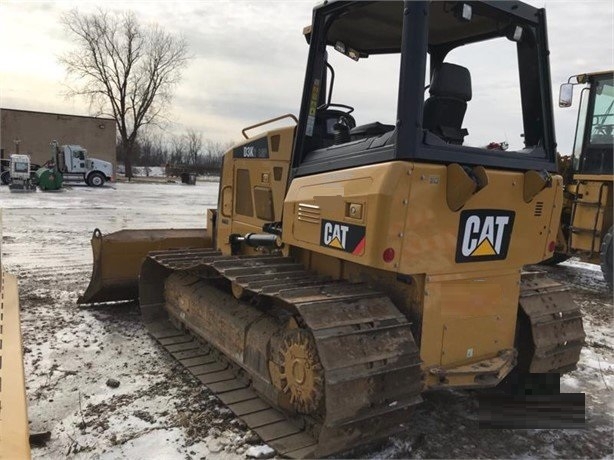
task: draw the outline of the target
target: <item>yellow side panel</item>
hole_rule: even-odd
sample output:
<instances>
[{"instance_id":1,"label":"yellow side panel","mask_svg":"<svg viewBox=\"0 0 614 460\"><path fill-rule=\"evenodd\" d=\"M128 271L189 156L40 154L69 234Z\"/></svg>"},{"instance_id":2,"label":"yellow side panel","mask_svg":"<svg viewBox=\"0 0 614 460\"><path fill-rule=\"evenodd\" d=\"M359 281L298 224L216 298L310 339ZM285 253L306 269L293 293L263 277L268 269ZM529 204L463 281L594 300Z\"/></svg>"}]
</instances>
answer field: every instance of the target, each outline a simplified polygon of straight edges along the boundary
<instances>
[{"instance_id":1,"label":"yellow side panel","mask_svg":"<svg viewBox=\"0 0 614 460\"><path fill-rule=\"evenodd\" d=\"M234 147L224 155L222 174L220 181L220 204L221 214L217 222L217 249L230 254L229 234L244 234L254 232L262 232L263 223L281 220L282 210L287 180L294 133L294 127L286 127L269 131L248 139ZM236 155L243 147L247 148L261 141L266 147L268 156L262 157L247 155Z\"/></svg>"},{"instance_id":2,"label":"yellow side panel","mask_svg":"<svg viewBox=\"0 0 614 460\"><path fill-rule=\"evenodd\" d=\"M553 185L542 190L527 204L523 197L524 174L519 172L487 170L488 185L470 197L463 208L453 212L448 206L446 197L447 183L447 168L441 165L400 162L390 162L296 178L292 181L284 203L283 237L285 243L376 268L408 274L436 274L470 272L523 266L549 258L553 254L547 250L549 242L556 240L562 204L562 180L560 176L553 177ZM458 263L457 252L463 240L461 216L463 212L474 210L487 214L491 212L514 215L508 231L509 248L506 255L498 260L483 261L494 249L486 244L476 247L474 255L482 257ZM352 233L357 240L364 233L364 245L346 244ZM384 261L384 251L390 248L395 257ZM490 243L496 245L497 233Z\"/></svg>"},{"instance_id":3,"label":"yellow side panel","mask_svg":"<svg viewBox=\"0 0 614 460\"><path fill-rule=\"evenodd\" d=\"M3 273L0 282L1 286L0 313L0 459L30 459L29 436L23 362L21 333L20 328L17 282L14 276Z\"/></svg>"},{"instance_id":4,"label":"yellow side panel","mask_svg":"<svg viewBox=\"0 0 614 460\"><path fill-rule=\"evenodd\" d=\"M421 354L425 368L436 366L446 366L469 361L482 359L495 355L499 350L513 348L518 298L518 283L521 275L517 269L513 271L495 271L487 275L454 275L428 276L425 291Z\"/></svg>"},{"instance_id":5,"label":"yellow side panel","mask_svg":"<svg viewBox=\"0 0 614 460\"><path fill-rule=\"evenodd\" d=\"M397 162L355 168L293 179L284 203L283 236L285 243L372 267L390 270L396 270L398 257L402 249L404 225L410 186L411 163ZM397 259L385 263L381 255L387 247L395 251ZM353 231L358 237L351 243Z\"/></svg>"},{"instance_id":6,"label":"yellow side panel","mask_svg":"<svg viewBox=\"0 0 614 460\"><path fill-rule=\"evenodd\" d=\"M527 204L523 198L523 187L524 175L519 172L487 170L488 185L469 198L464 207L454 213L448 208L446 199L447 171L444 165L415 164L412 177L402 257L399 268L401 273L451 273L484 270L502 269L540 262L553 254L547 250L549 242L556 240L562 203L562 180L560 176L553 176L553 186L543 189ZM514 216L509 247L505 258L501 260L466 262L456 263L456 257L463 238L461 216L462 212L471 210L500 211L513 212ZM473 255L492 253L492 248L485 246L477 246ZM476 243L480 242L476 235Z\"/></svg>"}]
</instances>

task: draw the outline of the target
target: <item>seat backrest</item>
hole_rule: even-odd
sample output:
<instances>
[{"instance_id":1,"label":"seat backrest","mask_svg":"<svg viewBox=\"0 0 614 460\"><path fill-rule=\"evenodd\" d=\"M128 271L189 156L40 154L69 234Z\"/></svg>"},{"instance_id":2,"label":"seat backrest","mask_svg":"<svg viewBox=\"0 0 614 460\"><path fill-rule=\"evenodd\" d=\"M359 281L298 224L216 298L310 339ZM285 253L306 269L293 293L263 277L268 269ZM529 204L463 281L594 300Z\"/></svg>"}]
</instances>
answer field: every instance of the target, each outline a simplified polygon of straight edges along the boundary
<instances>
[{"instance_id":1,"label":"seat backrest","mask_svg":"<svg viewBox=\"0 0 614 460\"><path fill-rule=\"evenodd\" d=\"M467 68L449 63L444 63L434 72L429 91L430 97L424 102L423 127L449 143L462 144L464 137L468 134L466 129L462 129L462 125L467 106L467 102L471 100L472 95L470 74Z\"/></svg>"}]
</instances>

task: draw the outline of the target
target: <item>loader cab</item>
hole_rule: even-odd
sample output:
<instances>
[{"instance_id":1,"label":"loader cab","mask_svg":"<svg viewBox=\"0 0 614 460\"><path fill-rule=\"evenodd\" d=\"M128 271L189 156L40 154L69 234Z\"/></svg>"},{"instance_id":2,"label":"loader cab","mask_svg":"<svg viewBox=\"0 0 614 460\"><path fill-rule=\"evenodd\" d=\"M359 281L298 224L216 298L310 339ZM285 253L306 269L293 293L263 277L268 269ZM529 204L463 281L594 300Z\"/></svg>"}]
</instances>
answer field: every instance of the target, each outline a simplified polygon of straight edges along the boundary
<instances>
[{"instance_id":1,"label":"loader cab","mask_svg":"<svg viewBox=\"0 0 614 460\"><path fill-rule=\"evenodd\" d=\"M292 161L293 177L395 160L453 163L519 170L556 170L545 12L519 2L443 2L329 2L315 8L312 25L305 32L310 48L300 115ZM506 65L492 67L503 55Z\"/></svg>"},{"instance_id":2,"label":"loader cab","mask_svg":"<svg viewBox=\"0 0 614 460\"><path fill-rule=\"evenodd\" d=\"M605 258L608 248L609 235L612 231L613 216L612 209L614 186L613 160L614 156L614 73L609 71L583 74L570 77L567 83L560 86L559 107L572 107L574 86L580 86L580 99L571 166L566 172L566 201L563 211L562 224L558 241L557 252L578 255L596 263L602 262L599 257ZM602 263L606 280L611 277L611 254L608 264Z\"/></svg>"},{"instance_id":3,"label":"loader cab","mask_svg":"<svg viewBox=\"0 0 614 460\"><path fill-rule=\"evenodd\" d=\"M596 174L600 175L613 174L614 140L614 72L600 72L591 74L584 74L572 77L567 84L562 85L559 106L568 107L572 104L573 85L578 84L583 86L580 92L580 107L578 113L572 160L572 169L574 173L583 174Z\"/></svg>"}]
</instances>

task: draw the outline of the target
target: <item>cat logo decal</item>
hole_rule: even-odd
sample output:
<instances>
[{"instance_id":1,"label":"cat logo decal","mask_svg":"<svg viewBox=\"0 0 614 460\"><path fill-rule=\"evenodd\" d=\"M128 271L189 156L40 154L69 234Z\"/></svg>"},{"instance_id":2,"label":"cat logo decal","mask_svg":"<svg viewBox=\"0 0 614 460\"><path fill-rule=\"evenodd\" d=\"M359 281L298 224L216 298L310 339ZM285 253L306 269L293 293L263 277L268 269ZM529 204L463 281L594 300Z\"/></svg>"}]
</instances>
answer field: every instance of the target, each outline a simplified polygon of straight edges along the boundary
<instances>
[{"instance_id":1,"label":"cat logo decal","mask_svg":"<svg viewBox=\"0 0 614 460\"><path fill-rule=\"evenodd\" d=\"M506 259L510 243L515 214L513 211L493 210L466 210L461 213L460 218L457 242L456 263L501 260Z\"/></svg>"},{"instance_id":2,"label":"cat logo decal","mask_svg":"<svg viewBox=\"0 0 614 460\"><path fill-rule=\"evenodd\" d=\"M326 220L322 220L320 240L320 245L322 246L336 249L351 253L354 255L363 255L366 242L366 231L365 227L346 223Z\"/></svg>"}]
</instances>

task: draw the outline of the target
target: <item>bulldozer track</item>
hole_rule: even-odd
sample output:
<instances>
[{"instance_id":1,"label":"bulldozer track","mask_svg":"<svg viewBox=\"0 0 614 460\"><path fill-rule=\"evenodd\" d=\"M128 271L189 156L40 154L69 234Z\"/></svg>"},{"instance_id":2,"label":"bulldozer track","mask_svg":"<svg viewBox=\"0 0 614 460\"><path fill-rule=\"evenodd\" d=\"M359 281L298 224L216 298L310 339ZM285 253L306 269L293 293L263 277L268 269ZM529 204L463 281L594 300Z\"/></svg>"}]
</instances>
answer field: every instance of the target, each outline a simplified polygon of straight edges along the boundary
<instances>
[{"instance_id":1,"label":"bulldozer track","mask_svg":"<svg viewBox=\"0 0 614 460\"><path fill-rule=\"evenodd\" d=\"M213 393L238 417L281 455L297 458L308 457L317 443L316 439L302 428L300 424L291 420L281 412L275 409L250 388L249 382L240 378L229 369L230 365L222 359L211 347L189 333L179 330L170 321L152 323L148 325L151 334L164 348Z\"/></svg>"},{"instance_id":2,"label":"bulldozer track","mask_svg":"<svg viewBox=\"0 0 614 460\"><path fill-rule=\"evenodd\" d=\"M143 291L155 291L153 295L141 296L141 307L146 324L156 340L280 455L293 458L324 456L351 449L402 430L413 406L420 402L423 385L420 357L407 320L386 295L365 285L330 279L306 270L291 258L279 256L225 256L216 251L203 249L151 252L144 263L141 277L146 286ZM229 300L243 300L226 308L236 308L236 315L291 316L299 327L280 342L286 355L302 354L310 360L310 342L315 346L317 356L308 376L299 374L299 382L310 377L312 382L308 394L297 384L293 385L287 368L281 377L290 398L301 410L291 411L274 407L275 395L281 390L273 384L273 376L252 375L251 368L238 358L232 347L233 338L212 343L203 330L193 326L182 313L162 298L168 289L197 301L210 283L217 285L226 283ZM264 311L249 310L252 304L264 302L270 307ZM284 356L273 353L267 360L282 361ZM252 330L263 319L254 319ZM162 313L163 308L170 313L169 317Z\"/></svg>"},{"instance_id":3,"label":"bulldozer track","mask_svg":"<svg viewBox=\"0 0 614 460\"><path fill-rule=\"evenodd\" d=\"M584 343L585 335L583 327L581 310L572 299L569 292L569 288L545 276L544 272L523 272L521 279L521 286L519 302L521 308L528 318L530 323L532 342L532 349L527 359L528 371L532 373L545 373L552 372L563 373L575 369Z\"/></svg>"}]
</instances>

